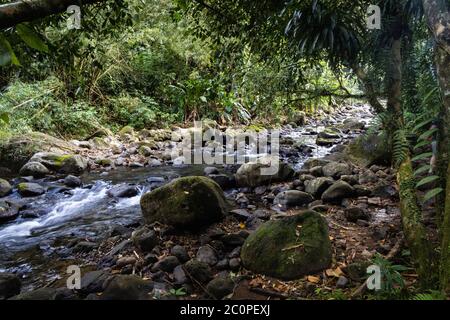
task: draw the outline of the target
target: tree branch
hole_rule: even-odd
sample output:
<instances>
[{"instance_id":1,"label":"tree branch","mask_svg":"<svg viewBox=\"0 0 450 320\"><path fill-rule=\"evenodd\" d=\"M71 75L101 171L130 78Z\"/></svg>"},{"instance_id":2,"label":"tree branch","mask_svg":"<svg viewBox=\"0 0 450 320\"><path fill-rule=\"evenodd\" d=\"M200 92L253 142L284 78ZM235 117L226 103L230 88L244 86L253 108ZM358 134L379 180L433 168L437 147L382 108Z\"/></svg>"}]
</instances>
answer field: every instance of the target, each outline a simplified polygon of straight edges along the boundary
<instances>
[{"instance_id":1,"label":"tree branch","mask_svg":"<svg viewBox=\"0 0 450 320\"><path fill-rule=\"evenodd\" d=\"M30 0L28 1L18 1L1 5L0 6L0 30L12 27L20 23L39 19L56 14L65 12L69 6L80 2L85 5L101 2L105 2L108 0L84 0L80 1L76 0Z\"/></svg>"}]
</instances>

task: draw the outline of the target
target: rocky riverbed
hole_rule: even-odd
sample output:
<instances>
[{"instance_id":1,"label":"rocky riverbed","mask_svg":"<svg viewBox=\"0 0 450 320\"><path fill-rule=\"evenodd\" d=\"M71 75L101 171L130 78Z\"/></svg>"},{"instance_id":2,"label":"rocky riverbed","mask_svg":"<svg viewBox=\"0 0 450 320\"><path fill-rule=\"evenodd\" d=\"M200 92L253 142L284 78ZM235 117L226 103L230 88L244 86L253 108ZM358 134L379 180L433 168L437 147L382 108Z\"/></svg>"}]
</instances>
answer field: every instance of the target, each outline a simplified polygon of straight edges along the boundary
<instances>
[{"instance_id":1,"label":"rocky riverbed","mask_svg":"<svg viewBox=\"0 0 450 320\"><path fill-rule=\"evenodd\" d=\"M364 280L365 268L376 253L387 256L395 254L401 242L400 224L394 170L382 165L381 147L370 141L367 146L357 147L349 144L366 130L372 116L367 106L360 105L343 108L321 119L287 125L281 129L280 156L282 163L276 173L268 178L259 174L265 155L249 154L250 164L221 166L185 165L183 159L170 156L176 145L178 127L171 130L144 130L140 132L125 127L118 135L100 131L85 141L56 141L49 137L41 138L46 144L33 144L33 138L11 139L10 147L24 152L3 152L1 165L4 179L0 179L0 298L23 299L251 299L321 298L319 292L338 290L351 294ZM68 265L81 267L81 289L67 289ZM222 131L233 132L210 122L206 124ZM18 175L11 171L11 167L21 167Z\"/></svg>"}]
</instances>

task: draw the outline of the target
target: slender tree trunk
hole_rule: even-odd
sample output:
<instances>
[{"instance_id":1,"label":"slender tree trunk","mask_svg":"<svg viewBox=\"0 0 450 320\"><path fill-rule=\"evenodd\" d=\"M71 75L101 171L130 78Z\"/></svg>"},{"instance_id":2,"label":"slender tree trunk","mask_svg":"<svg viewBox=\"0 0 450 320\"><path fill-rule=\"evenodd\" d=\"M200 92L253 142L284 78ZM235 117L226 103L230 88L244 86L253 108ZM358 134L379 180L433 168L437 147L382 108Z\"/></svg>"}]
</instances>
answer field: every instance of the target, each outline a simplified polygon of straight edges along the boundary
<instances>
[{"instance_id":1,"label":"slender tree trunk","mask_svg":"<svg viewBox=\"0 0 450 320\"><path fill-rule=\"evenodd\" d=\"M55 14L65 12L70 5L91 4L99 2L106 2L106 0L30 0L25 1L18 1L6 4L0 5L0 29L5 29L16 25L22 22L31 21L49 16Z\"/></svg>"},{"instance_id":2,"label":"slender tree trunk","mask_svg":"<svg viewBox=\"0 0 450 320\"><path fill-rule=\"evenodd\" d=\"M438 158L438 173L442 179L441 184L445 191L438 200L438 217L440 221L440 232L442 240L441 249L441 257L440 276L441 288L448 294L450 294L450 168L449 159L450 141L449 137L450 121L450 12L449 10L450 6L446 0L423 0L423 5L428 24L436 43L436 51L435 62L440 86L443 99L440 115L438 145L439 149Z\"/></svg>"},{"instance_id":3,"label":"slender tree trunk","mask_svg":"<svg viewBox=\"0 0 450 320\"><path fill-rule=\"evenodd\" d=\"M372 82L368 77L365 71L359 65L355 64L351 66L353 70L358 79L360 80L364 87L367 99L369 103L372 107L376 113L381 113L385 111L384 108L378 99L377 91L374 86Z\"/></svg>"}]
</instances>

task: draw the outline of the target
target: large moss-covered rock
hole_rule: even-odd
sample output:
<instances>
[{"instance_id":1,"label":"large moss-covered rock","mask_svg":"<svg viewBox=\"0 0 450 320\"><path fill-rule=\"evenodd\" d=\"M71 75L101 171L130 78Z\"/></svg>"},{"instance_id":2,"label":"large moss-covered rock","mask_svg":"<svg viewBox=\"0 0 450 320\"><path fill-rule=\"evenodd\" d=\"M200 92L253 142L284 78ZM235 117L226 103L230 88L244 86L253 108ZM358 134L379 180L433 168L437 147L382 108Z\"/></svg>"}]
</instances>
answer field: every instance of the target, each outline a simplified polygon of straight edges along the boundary
<instances>
[{"instance_id":1,"label":"large moss-covered rock","mask_svg":"<svg viewBox=\"0 0 450 320\"><path fill-rule=\"evenodd\" d=\"M391 165L392 154L389 152L389 148L387 143L387 139L385 135L380 135L375 133L373 134L368 134L360 137L354 140L348 147L346 151L346 155L348 159L357 164L368 167L375 164L384 165Z\"/></svg>"},{"instance_id":2,"label":"large moss-covered rock","mask_svg":"<svg viewBox=\"0 0 450 320\"><path fill-rule=\"evenodd\" d=\"M34 133L22 134L9 137L6 139L0 139L0 160L1 166L15 170L19 170L33 155L39 152L73 153L77 149L75 145L43 133L33 132Z\"/></svg>"},{"instance_id":3,"label":"large moss-covered rock","mask_svg":"<svg viewBox=\"0 0 450 320\"><path fill-rule=\"evenodd\" d=\"M242 248L241 255L242 262L246 268L258 273L286 280L291 280L301 278L302 276L315 273L325 269L331 264L332 255L327 223L319 214L313 211L307 211L298 215L274 221L270 221L264 224L247 239Z\"/></svg>"},{"instance_id":4,"label":"large moss-covered rock","mask_svg":"<svg viewBox=\"0 0 450 320\"><path fill-rule=\"evenodd\" d=\"M84 158L79 155L65 154L46 152L41 152L34 155L30 160L30 162L37 162L42 164L50 170L56 171L61 173L70 174L80 174L84 172L87 168L87 162Z\"/></svg>"},{"instance_id":5,"label":"large moss-covered rock","mask_svg":"<svg viewBox=\"0 0 450 320\"><path fill-rule=\"evenodd\" d=\"M340 204L343 199L348 198L354 197L356 194L355 190L351 185L341 180L336 182L329 188L323 193L322 198L321 196L322 201L329 203L333 203Z\"/></svg>"},{"instance_id":6,"label":"large moss-covered rock","mask_svg":"<svg viewBox=\"0 0 450 320\"><path fill-rule=\"evenodd\" d=\"M20 170L20 175L23 176L32 176L35 178L40 178L44 177L50 173L48 169L42 164L38 162L27 162Z\"/></svg>"},{"instance_id":7,"label":"large moss-covered rock","mask_svg":"<svg viewBox=\"0 0 450 320\"><path fill-rule=\"evenodd\" d=\"M272 183L273 182L280 182L285 181L293 177L294 171L290 166L282 162L277 158L273 157L265 157L253 162L247 163L242 165L238 170L235 176L236 177L236 181L240 186L255 187ZM268 169L273 166L275 170ZM264 170L268 170L270 172L264 172Z\"/></svg>"},{"instance_id":8,"label":"large moss-covered rock","mask_svg":"<svg viewBox=\"0 0 450 320\"><path fill-rule=\"evenodd\" d=\"M219 185L209 178L203 177L186 177L175 180L164 186L144 195L141 199L141 207L144 218L147 223L152 223L157 221L182 229L195 230L209 225L220 220L227 211L227 204L222 190Z\"/></svg>"}]
</instances>

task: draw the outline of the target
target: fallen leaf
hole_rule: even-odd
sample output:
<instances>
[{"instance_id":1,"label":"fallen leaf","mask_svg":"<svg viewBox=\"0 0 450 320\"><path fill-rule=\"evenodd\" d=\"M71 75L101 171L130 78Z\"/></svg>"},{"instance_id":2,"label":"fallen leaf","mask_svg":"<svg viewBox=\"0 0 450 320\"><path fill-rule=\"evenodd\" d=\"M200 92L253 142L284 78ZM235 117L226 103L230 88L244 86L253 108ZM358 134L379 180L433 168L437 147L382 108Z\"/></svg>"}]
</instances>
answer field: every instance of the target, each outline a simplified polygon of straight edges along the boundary
<instances>
[{"instance_id":1,"label":"fallen leaf","mask_svg":"<svg viewBox=\"0 0 450 320\"><path fill-rule=\"evenodd\" d=\"M316 284L320 282L320 278L315 276L308 276L307 279L308 282Z\"/></svg>"}]
</instances>

